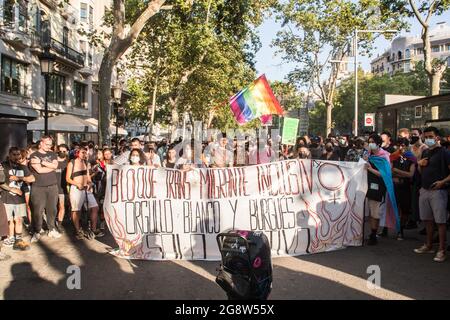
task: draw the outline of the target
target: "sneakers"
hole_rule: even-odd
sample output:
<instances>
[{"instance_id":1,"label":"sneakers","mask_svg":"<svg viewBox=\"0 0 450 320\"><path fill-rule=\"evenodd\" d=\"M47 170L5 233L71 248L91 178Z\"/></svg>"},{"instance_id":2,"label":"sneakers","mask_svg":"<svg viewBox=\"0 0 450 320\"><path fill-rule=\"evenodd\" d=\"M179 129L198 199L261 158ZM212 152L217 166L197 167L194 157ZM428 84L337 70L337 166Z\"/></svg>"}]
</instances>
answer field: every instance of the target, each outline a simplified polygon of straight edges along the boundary
<instances>
[{"instance_id":1,"label":"sneakers","mask_svg":"<svg viewBox=\"0 0 450 320\"><path fill-rule=\"evenodd\" d=\"M85 231L84 232L85 237L89 240L91 240L95 238L95 235L93 231L90 228Z\"/></svg>"},{"instance_id":2,"label":"sneakers","mask_svg":"<svg viewBox=\"0 0 450 320\"><path fill-rule=\"evenodd\" d=\"M3 245L6 247L13 247L13 246L15 242L15 238L13 237L9 237L3 241Z\"/></svg>"},{"instance_id":3,"label":"sneakers","mask_svg":"<svg viewBox=\"0 0 450 320\"><path fill-rule=\"evenodd\" d=\"M400 241L404 240L404 237L402 233L398 233L397 238L398 241Z\"/></svg>"},{"instance_id":4,"label":"sneakers","mask_svg":"<svg viewBox=\"0 0 450 320\"><path fill-rule=\"evenodd\" d=\"M383 227L382 231L378 233L377 232L377 236L386 237L388 236L388 229L387 227Z\"/></svg>"},{"instance_id":5,"label":"sneakers","mask_svg":"<svg viewBox=\"0 0 450 320\"><path fill-rule=\"evenodd\" d=\"M31 239L31 243L37 242L39 241L41 237L41 233L34 233Z\"/></svg>"},{"instance_id":6,"label":"sneakers","mask_svg":"<svg viewBox=\"0 0 450 320\"><path fill-rule=\"evenodd\" d=\"M48 235L49 237L55 239L57 239L61 237L61 234L57 231L54 229L52 230L48 233Z\"/></svg>"},{"instance_id":7,"label":"sneakers","mask_svg":"<svg viewBox=\"0 0 450 320\"><path fill-rule=\"evenodd\" d=\"M433 260L437 262L443 262L447 259L446 258L445 250L439 250L436 254Z\"/></svg>"},{"instance_id":8,"label":"sneakers","mask_svg":"<svg viewBox=\"0 0 450 320\"><path fill-rule=\"evenodd\" d=\"M61 234L67 233L66 232L64 226L61 224L63 223L58 221L56 224L56 230Z\"/></svg>"},{"instance_id":9,"label":"sneakers","mask_svg":"<svg viewBox=\"0 0 450 320\"><path fill-rule=\"evenodd\" d=\"M414 252L420 254L431 253L429 254L434 253L436 252L431 248L429 248L425 245L421 246L420 248L414 249Z\"/></svg>"},{"instance_id":10,"label":"sneakers","mask_svg":"<svg viewBox=\"0 0 450 320\"><path fill-rule=\"evenodd\" d=\"M80 228L78 231L77 230L75 235L77 240L83 240L85 237L83 230Z\"/></svg>"},{"instance_id":11,"label":"sneakers","mask_svg":"<svg viewBox=\"0 0 450 320\"><path fill-rule=\"evenodd\" d=\"M95 236L95 238L100 238L106 235L104 233L101 229L98 229L94 231L93 232Z\"/></svg>"},{"instance_id":12,"label":"sneakers","mask_svg":"<svg viewBox=\"0 0 450 320\"><path fill-rule=\"evenodd\" d=\"M377 245L378 240L377 239L376 235L375 234L371 234L369 238L367 244L368 245L370 246Z\"/></svg>"},{"instance_id":13,"label":"sneakers","mask_svg":"<svg viewBox=\"0 0 450 320\"><path fill-rule=\"evenodd\" d=\"M13 250L24 251L30 250L30 245L23 240L22 239L18 239L14 244L13 246Z\"/></svg>"},{"instance_id":14,"label":"sneakers","mask_svg":"<svg viewBox=\"0 0 450 320\"><path fill-rule=\"evenodd\" d=\"M100 223L100 228L98 228L102 231L104 231L106 227L106 224L104 220L103 219Z\"/></svg>"},{"instance_id":15,"label":"sneakers","mask_svg":"<svg viewBox=\"0 0 450 320\"><path fill-rule=\"evenodd\" d=\"M0 261L5 261L10 259L12 257L8 255L1 252L0 253Z\"/></svg>"}]
</instances>

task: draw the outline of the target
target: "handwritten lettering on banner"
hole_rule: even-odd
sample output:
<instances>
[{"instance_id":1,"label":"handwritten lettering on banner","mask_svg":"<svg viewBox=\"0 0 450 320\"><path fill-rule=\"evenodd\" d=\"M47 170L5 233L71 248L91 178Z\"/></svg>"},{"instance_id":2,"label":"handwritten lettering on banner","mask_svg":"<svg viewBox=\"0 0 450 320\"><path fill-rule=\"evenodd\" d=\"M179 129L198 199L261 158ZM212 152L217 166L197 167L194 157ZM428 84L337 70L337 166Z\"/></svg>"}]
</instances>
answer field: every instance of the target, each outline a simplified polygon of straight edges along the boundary
<instances>
[{"instance_id":1,"label":"handwritten lettering on banner","mask_svg":"<svg viewBox=\"0 0 450 320\"><path fill-rule=\"evenodd\" d=\"M104 204L105 220L119 247L114 253L122 258L153 260L173 259L204 260L220 260L216 239L217 234L231 228L265 232L270 241L273 256L300 255L338 249L347 246L358 246L362 244L363 209L367 183L365 165L343 162L326 162L311 160L289 160L262 165L232 168L198 169L186 172L170 169L127 166L109 166L107 173L107 190Z\"/></svg>"}]
</instances>

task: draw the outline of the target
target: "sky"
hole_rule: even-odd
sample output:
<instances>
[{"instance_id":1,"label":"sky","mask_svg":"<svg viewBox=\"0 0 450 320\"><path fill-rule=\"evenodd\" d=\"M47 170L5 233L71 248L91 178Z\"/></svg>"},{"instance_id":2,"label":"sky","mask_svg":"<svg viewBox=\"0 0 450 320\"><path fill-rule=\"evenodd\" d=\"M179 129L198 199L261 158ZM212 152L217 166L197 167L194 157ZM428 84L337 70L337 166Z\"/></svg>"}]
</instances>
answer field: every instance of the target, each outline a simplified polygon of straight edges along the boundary
<instances>
[{"instance_id":1,"label":"sky","mask_svg":"<svg viewBox=\"0 0 450 320\"><path fill-rule=\"evenodd\" d=\"M281 26L276 22L274 17L273 17L266 20L258 29L262 46L256 56L256 68L259 74L265 73L267 77L270 81L283 80L288 73L295 68L295 64L283 62L280 55L275 55L276 49L271 47L271 43L276 37L277 32L281 30ZM364 70L369 71L370 69L370 61L375 58L378 54L382 54L390 45L390 42L382 36L376 40L372 53L372 56L359 56L358 58ZM420 35L421 29L420 23L415 19L410 19L410 32L401 31L400 35ZM447 11L440 16L433 17L431 21L431 26L433 27L440 22L446 22L450 25L450 11ZM349 64L349 69L352 70L353 66Z\"/></svg>"}]
</instances>

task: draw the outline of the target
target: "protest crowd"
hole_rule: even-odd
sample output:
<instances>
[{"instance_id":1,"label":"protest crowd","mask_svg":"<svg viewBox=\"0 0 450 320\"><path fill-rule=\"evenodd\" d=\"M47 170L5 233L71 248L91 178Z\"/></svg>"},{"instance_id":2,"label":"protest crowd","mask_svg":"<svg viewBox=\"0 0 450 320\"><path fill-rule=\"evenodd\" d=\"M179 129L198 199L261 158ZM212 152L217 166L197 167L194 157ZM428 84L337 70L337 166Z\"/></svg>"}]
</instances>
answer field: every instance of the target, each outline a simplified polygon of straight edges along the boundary
<instances>
[{"instance_id":1,"label":"protest crowd","mask_svg":"<svg viewBox=\"0 0 450 320\"><path fill-rule=\"evenodd\" d=\"M370 133L357 137L328 135L328 137L312 136L298 137L295 145L282 145L270 138L264 139L262 146L250 140L239 141L220 134L219 138L201 142L201 156L193 157L197 147L194 140L184 141L178 140L171 143L167 140L144 142L138 139L112 141L112 145L96 146L94 142L73 142L70 147L64 144L56 145L52 137L44 135L38 143L30 144L25 150L13 146L0 168L0 261L11 258L1 251L1 246L20 251L27 250L44 235L57 241L63 233L67 233L79 240L101 238L107 231L102 206L105 195L107 166L112 164L188 170L199 168L217 168L260 164L290 159L311 159L321 161L342 161L355 162L366 161L368 189L366 199L371 231L367 241L367 245L376 245L380 238L390 236L382 217L388 192L392 185L401 222L400 231L394 235L399 240L404 240L404 229L415 229L426 237L426 244L414 250L418 254L435 253L434 261L441 262L446 259L446 235L449 224L450 152L450 137L442 136L437 128L428 127L424 129L401 129L394 137L390 132ZM31 236L31 243L24 241L25 233ZM439 245L437 252L432 248L436 241Z\"/></svg>"}]
</instances>

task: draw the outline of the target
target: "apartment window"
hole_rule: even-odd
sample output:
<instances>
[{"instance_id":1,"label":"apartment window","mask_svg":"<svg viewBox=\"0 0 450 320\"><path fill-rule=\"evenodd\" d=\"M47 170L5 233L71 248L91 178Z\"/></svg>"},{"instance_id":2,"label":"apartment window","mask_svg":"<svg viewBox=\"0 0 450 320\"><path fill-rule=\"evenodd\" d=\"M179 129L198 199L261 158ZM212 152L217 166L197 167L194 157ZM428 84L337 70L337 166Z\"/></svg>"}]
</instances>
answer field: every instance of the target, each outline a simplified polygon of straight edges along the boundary
<instances>
[{"instance_id":1,"label":"apartment window","mask_svg":"<svg viewBox=\"0 0 450 320\"><path fill-rule=\"evenodd\" d=\"M75 107L82 108L84 108L86 100L85 101L86 95L86 90L87 86L85 84L78 82L77 83L75 80L74 85L75 106Z\"/></svg>"},{"instance_id":2,"label":"apartment window","mask_svg":"<svg viewBox=\"0 0 450 320\"><path fill-rule=\"evenodd\" d=\"M407 62L405 62L404 67L404 72L407 73L411 71L411 66L409 61Z\"/></svg>"},{"instance_id":3,"label":"apartment window","mask_svg":"<svg viewBox=\"0 0 450 320\"><path fill-rule=\"evenodd\" d=\"M64 47L68 47L69 45L69 29L67 27L63 27L63 42L62 40Z\"/></svg>"},{"instance_id":4,"label":"apartment window","mask_svg":"<svg viewBox=\"0 0 450 320\"><path fill-rule=\"evenodd\" d=\"M450 51L450 43L446 45L447 51Z\"/></svg>"},{"instance_id":5,"label":"apartment window","mask_svg":"<svg viewBox=\"0 0 450 320\"><path fill-rule=\"evenodd\" d=\"M93 11L94 11L92 6L89 6L89 23L92 28L93 26L94 15Z\"/></svg>"},{"instance_id":6,"label":"apartment window","mask_svg":"<svg viewBox=\"0 0 450 320\"><path fill-rule=\"evenodd\" d=\"M1 91L4 92L17 95L25 95L26 91L25 78L27 67L26 65L2 55L1 62Z\"/></svg>"},{"instance_id":7,"label":"apartment window","mask_svg":"<svg viewBox=\"0 0 450 320\"><path fill-rule=\"evenodd\" d=\"M8 24L10 25L14 23L15 18L14 11L15 13L14 5L15 1L13 0L4 0L4 3L3 22L6 26Z\"/></svg>"},{"instance_id":8,"label":"apartment window","mask_svg":"<svg viewBox=\"0 0 450 320\"><path fill-rule=\"evenodd\" d=\"M48 101L53 103L60 104L64 104L65 96L65 77L60 75L52 74L50 76L48 96Z\"/></svg>"},{"instance_id":9,"label":"apartment window","mask_svg":"<svg viewBox=\"0 0 450 320\"><path fill-rule=\"evenodd\" d=\"M88 11L88 7L86 3L80 3L80 18L82 22L87 22Z\"/></svg>"},{"instance_id":10,"label":"apartment window","mask_svg":"<svg viewBox=\"0 0 450 320\"><path fill-rule=\"evenodd\" d=\"M432 52L440 52L440 47L438 46L432 46L431 50L432 48Z\"/></svg>"},{"instance_id":11,"label":"apartment window","mask_svg":"<svg viewBox=\"0 0 450 320\"><path fill-rule=\"evenodd\" d=\"M422 55L423 53L423 48L417 48L417 55Z\"/></svg>"},{"instance_id":12,"label":"apartment window","mask_svg":"<svg viewBox=\"0 0 450 320\"><path fill-rule=\"evenodd\" d=\"M410 54L410 49L406 49L405 52L405 58L408 59L409 59L411 55Z\"/></svg>"},{"instance_id":13,"label":"apartment window","mask_svg":"<svg viewBox=\"0 0 450 320\"><path fill-rule=\"evenodd\" d=\"M27 26L27 22L28 12L27 3L23 0L19 2L19 27L22 31L26 30Z\"/></svg>"},{"instance_id":14,"label":"apartment window","mask_svg":"<svg viewBox=\"0 0 450 320\"><path fill-rule=\"evenodd\" d=\"M402 60L402 51L398 51L398 59L401 60Z\"/></svg>"}]
</instances>

